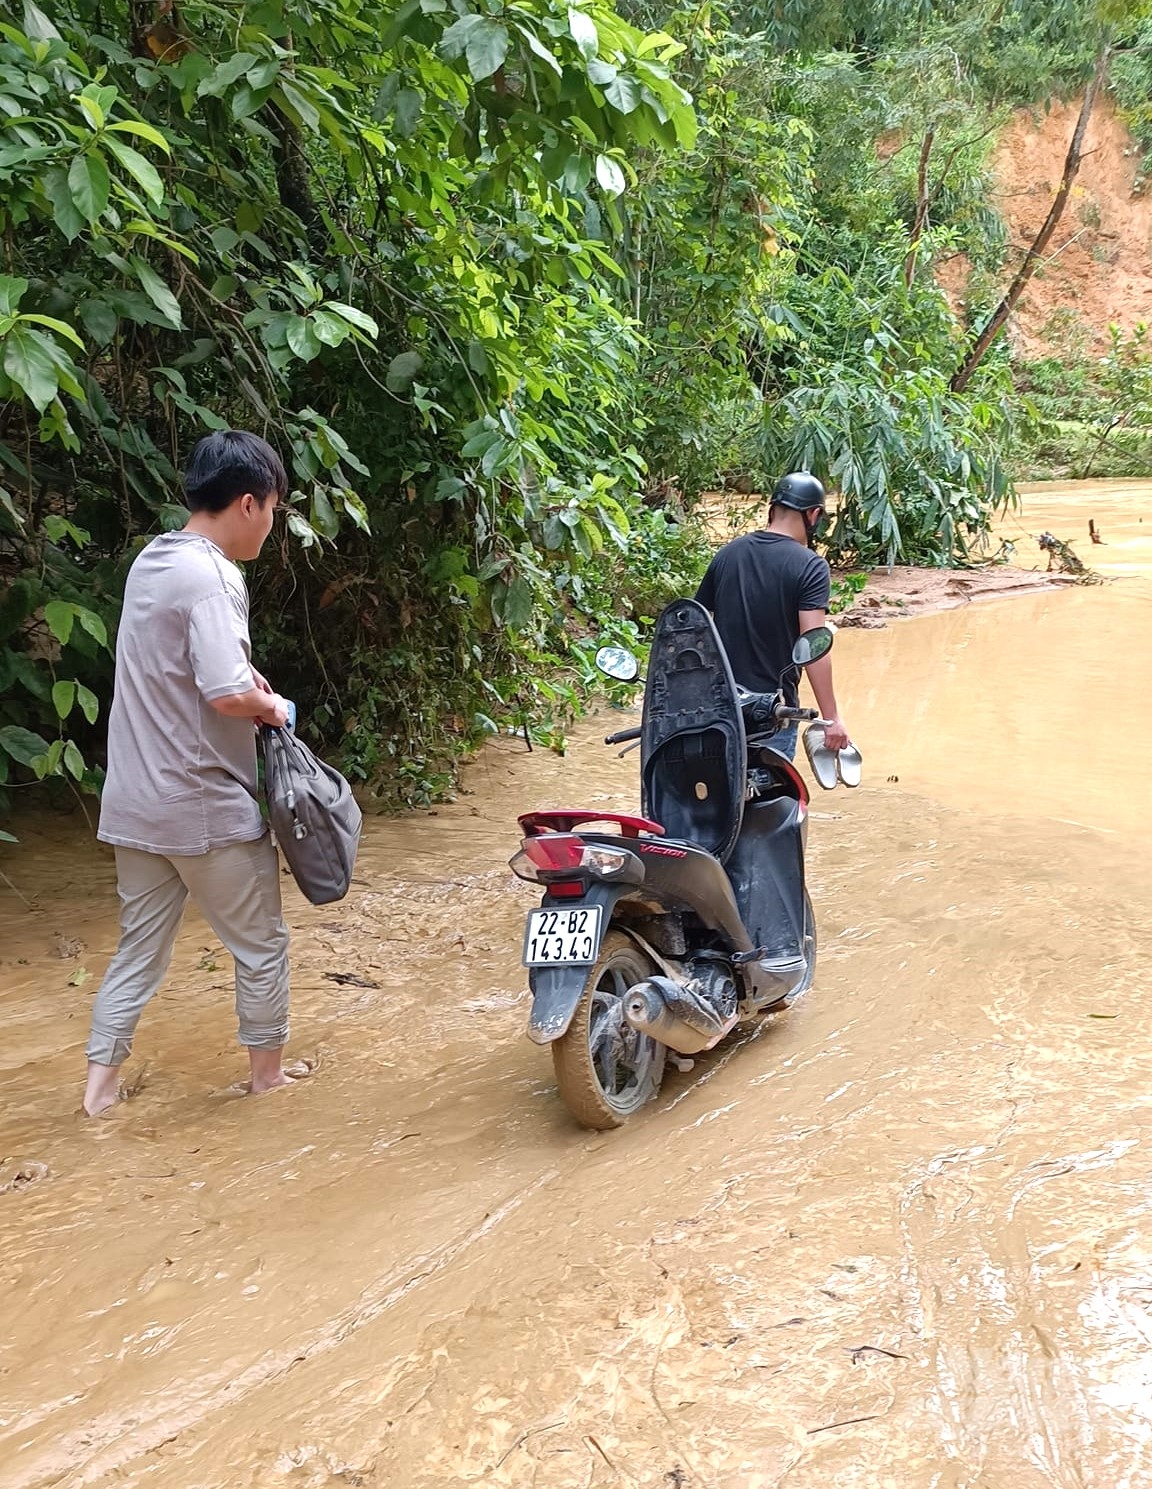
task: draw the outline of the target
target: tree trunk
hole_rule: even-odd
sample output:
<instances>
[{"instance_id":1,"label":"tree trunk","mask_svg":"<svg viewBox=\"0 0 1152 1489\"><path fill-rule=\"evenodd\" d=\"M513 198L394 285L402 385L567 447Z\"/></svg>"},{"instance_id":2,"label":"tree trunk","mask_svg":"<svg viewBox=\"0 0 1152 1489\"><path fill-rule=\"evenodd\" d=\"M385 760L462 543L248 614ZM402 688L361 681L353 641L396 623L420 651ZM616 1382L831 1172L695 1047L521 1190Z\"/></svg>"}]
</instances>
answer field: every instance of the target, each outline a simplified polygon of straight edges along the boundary
<instances>
[{"instance_id":1,"label":"tree trunk","mask_svg":"<svg viewBox=\"0 0 1152 1489\"><path fill-rule=\"evenodd\" d=\"M926 131L920 155L918 174L917 205L904 267L904 284L910 288L913 282L919 243L928 224L930 198L927 183L929 162L935 138L935 125Z\"/></svg>"},{"instance_id":2,"label":"tree trunk","mask_svg":"<svg viewBox=\"0 0 1152 1489\"><path fill-rule=\"evenodd\" d=\"M294 123L276 107L269 105L263 110L275 137L274 154L278 193L282 205L299 219L309 239L318 244L323 236L324 224L312 194L305 151L299 130Z\"/></svg>"},{"instance_id":3,"label":"tree trunk","mask_svg":"<svg viewBox=\"0 0 1152 1489\"><path fill-rule=\"evenodd\" d=\"M1105 44L1099 54L1093 76L1087 89L1067 153L1060 185L1044 222L1007 291L985 324L964 361L951 380L951 389L956 392L963 391L1012 312L1023 291L1039 266L1041 258L1060 220L1081 163L1084 138L1095 101L1104 83L1111 54L1110 45Z\"/></svg>"}]
</instances>

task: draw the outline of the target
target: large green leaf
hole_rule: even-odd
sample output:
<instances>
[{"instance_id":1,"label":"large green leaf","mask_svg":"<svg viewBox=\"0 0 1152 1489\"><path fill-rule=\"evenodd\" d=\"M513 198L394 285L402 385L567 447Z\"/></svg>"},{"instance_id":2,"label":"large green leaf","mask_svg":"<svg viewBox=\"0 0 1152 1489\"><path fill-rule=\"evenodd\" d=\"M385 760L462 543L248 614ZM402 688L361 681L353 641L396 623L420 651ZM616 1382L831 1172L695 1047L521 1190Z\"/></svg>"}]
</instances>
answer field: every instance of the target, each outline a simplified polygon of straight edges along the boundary
<instances>
[{"instance_id":1,"label":"large green leaf","mask_svg":"<svg viewBox=\"0 0 1152 1489\"><path fill-rule=\"evenodd\" d=\"M326 302L325 309L343 318L359 330L372 338L376 338L378 334L378 327L376 322L373 318L357 308L338 302Z\"/></svg>"},{"instance_id":2,"label":"large green leaf","mask_svg":"<svg viewBox=\"0 0 1152 1489\"><path fill-rule=\"evenodd\" d=\"M410 87L401 89L396 98L394 114L394 125L396 133L403 139L412 138L420 119L424 105L424 94L419 90Z\"/></svg>"},{"instance_id":3,"label":"large green leaf","mask_svg":"<svg viewBox=\"0 0 1152 1489\"><path fill-rule=\"evenodd\" d=\"M87 686L77 683L77 700L86 719L89 724L95 723L99 713L99 702L97 697Z\"/></svg>"},{"instance_id":4,"label":"large green leaf","mask_svg":"<svg viewBox=\"0 0 1152 1489\"><path fill-rule=\"evenodd\" d=\"M289 347L296 357L307 362L315 359L324 347L310 318L293 316L287 325L286 338Z\"/></svg>"},{"instance_id":5,"label":"large green leaf","mask_svg":"<svg viewBox=\"0 0 1152 1489\"><path fill-rule=\"evenodd\" d=\"M605 89L605 99L622 114L630 114L638 107L642 99L641 86L634 78L620 73Z\"/></svg>"},{"instance_id":6,"label":"large green leaf","mask_svg":"<svg viewBox=\"0 0 1152 1489\"><path fill-rule=\"evenodd\" d=\"M9 276L0 276L0 315L15 315L20 304L29 287L28 279Z\"/></svg>"},{"instance_id":7,"label":"large green leaf","mask_svg":"<svg viewBox=\"0 0 1152 1489\"><path fill-rule=\"evenodd\" d=\"M579 50L584 57L589 60L597 56L600 44L598 31L595 23L586 12L573 7L568 10L569 31Z\"/></svg>"},{"instance_id":8,"label":"large green leaf","mask_svg":"<svg viewBox=\"0 0 1152 1489\"><path fill-rule=\"evenodd\" d=\"M602 190L610 197L620 196L626 190L626 179L623 171L617 162L607 155L599 155L596 162L596 178Z\"/></svg>"},{"instance_id":9,"label":"large green leaf","mask_svg":"<svg viewBox=\"0 0 1152 1489\"><path fill-rule=\"evenodd\" d=\"M507 54L510 39L507 27L494 20L484 19L468 35L465 52L470 73L475 81L481 81L489 77L502 66Z\"/></svg>"},{"instance_id":10,"label":"large green leaf","mask_svg":"<svg viewBox=\"0 0 1152 1489\"><path fill-rule=\"evenodd\" d=\"M42 414L55 399L59 386L59 370L46 337L18 323L4 340L4 372Z\"/></svg>"},{"instance_id":11,"label":"large green leaf","mask_svg":"<svg viewBox=\"0 0 1152 1489\"><path fill-rule=\"evenodd\" d=\"M74 680L59 680L52 687L52 700L58 717L62 720L67 718L75 703L77 685Z\"/></svg>"},{"instance_id":12,"label":"large green leaf","mask_svg":"<svg viewBox=\"0 0 1152 1489\"><path fill-rule=\"evenodd\" d=\"M33 40L43 42L58 41L62 39L59 32L44 12L35 5L32 0L24 0L23 11L23 29L26 35Z\"/></svg>"},{"instance_id":13,"label":"large green leaf","mask_svg":"<svg viewBox=\"0 0 1152 1489\"><path fill-rule=\"evenodd\" d=\"M391 361L386 373L386 384L389 390L395 393L407 392L412 383L419 374L423 365L423 357L418 351L410 350L395 356Z\"/></svg>"},{"instance_id":14,"label":"large green leaf","mask_svg":"<svg viewBox=\"0 0 1152 1489\"><path fill-rule=\"evenodd\" d=\"M68 602L53 600L46 605L44 610L45 620L52 634L61 645L66 645L71 637L76 617L77 607Z\"/></svg>"},{"instance_id":15,"label":"large green leaf","mask_svg":"<svg viewBox=\"0 0 1152 1489\"><path fill-rule=\"evenodd\" d=\"M180 307L175 297L165 282L148 264L138 257L133 257L131 263L143 289L164 320L172 329L179 330L183 328L183 321Z\"/></svg>"},{"instance_id":16,"label":"large green leaf","mask_svg":"<svg viewBox=\"0 0 1152 1489\"><path fill-rule=\"evenodd\" d=\"M171 147L168 141L160 131L144 121L134 120L122 120L108 126L108 133L121 133L137 137L150 142L166 154L171 155Z\"/></svg>"},{"instance_id":17,"label":"large green leaf","mask_svg":"<svg viewBox=\"0 0 1152 1489\"><path fill-rule=\"evenodd\" d=\"M90 225L96 224L103 215L108 205L110 190L110 177L106 163L98 153L76 155L68 171L68 186L75 208Z\"/></svg>"},{"instance_id":18,"label":"large green leaf","mask_svg":"<svg viewBox=\"0 0 1152 1489\"><path fill-rule=\"evenodd\" d=\"M531 585L523 576L518 575L513 578L506 591L503 607L503 618L506 626L513 631L521 631L529 625L533 617L534 601Z\"/></svg>"},{"instance_id":19,"label":"large green leaf","mask_svg":"<svg viewBox=\"0 0 1152 1489\"><path fill-rule=\"evenodd\" d=\"M218 64L214 71L200 82L196 91L200 97L220 97L237 83L260 59L253 54L242 52Z\"/></svg>"},{"instance_id":20,"label":"large green leaf","mask_svg":"<svg viewBox=\"0 0 1152 1489\"><path fill-rule=\"evenodd\" d=\"M153 203L158 204L163 200L164 188L160 175L154 166L142 155L133 148L114 138L108 138L106 142L109 149L123 167L139 184Z\"/></svg>"},{"instance_id":21,"label":"large green leaf","mask_svg":"<svg viewBox=\"0 0 1152 1489\"><path fill-rule=\"evenodd\" d=\"M55 167L45 172L41 180L41 185L53 209L53 219L58 229L70 244L84 228L85 220L74 201L67 172L61 167Z\"/></svg>"},{"instance_id":22,"label":"large green leaf","mask_svg":"<svg viewBox=\"0 0 1152 1489\"><path fill-rule=\"evenodd\" d=\"M84 606L76 605L73 609L82 629L103 647L107 647L108 639L106 626L102 618L93 611Z\"/></svg>"},{"instance_id":23,"label":"large green leaf","mask_svg":"<svg viewBox=\"0 0 1152 1489\"><path fill-rule=\"evenodd\" d=\"M10 725L0 727L0 749L19 763L27 766L46 752L49 746L42 737L20 726Z\"/></svg>"}]
</instances>

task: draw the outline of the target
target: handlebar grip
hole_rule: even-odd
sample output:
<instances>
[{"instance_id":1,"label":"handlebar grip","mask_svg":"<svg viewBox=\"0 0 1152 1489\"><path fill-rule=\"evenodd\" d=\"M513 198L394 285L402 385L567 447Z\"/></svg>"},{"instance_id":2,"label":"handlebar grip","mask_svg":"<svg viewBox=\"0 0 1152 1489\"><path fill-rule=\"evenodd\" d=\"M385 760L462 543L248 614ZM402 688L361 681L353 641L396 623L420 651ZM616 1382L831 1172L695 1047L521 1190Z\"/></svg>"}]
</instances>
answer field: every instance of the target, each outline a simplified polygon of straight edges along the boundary
<instances>
[{"instance_id":1,"label":"handlebar grip","mask_svg":"<svg viewBox=\"0 0 1152 1489\"><path fill-rule=\"evenodd\" d=\"M781 721L814 721L820 717L818 710L807 708L792 708L784 706L780 706L775 710L776 718Z\"/></svg>"},{"instance_id":2,"label":"handlebar grip","mask_svg":"<svg viewBox=\"0 0 1152 1489\"><path fill-rule=\"evenodd\" d=\"M605 737L605 744L609 745L631 740L635 740L640 738L642 731L640 726L634 728L618 732Z\"/></svg>"}]
</instances>

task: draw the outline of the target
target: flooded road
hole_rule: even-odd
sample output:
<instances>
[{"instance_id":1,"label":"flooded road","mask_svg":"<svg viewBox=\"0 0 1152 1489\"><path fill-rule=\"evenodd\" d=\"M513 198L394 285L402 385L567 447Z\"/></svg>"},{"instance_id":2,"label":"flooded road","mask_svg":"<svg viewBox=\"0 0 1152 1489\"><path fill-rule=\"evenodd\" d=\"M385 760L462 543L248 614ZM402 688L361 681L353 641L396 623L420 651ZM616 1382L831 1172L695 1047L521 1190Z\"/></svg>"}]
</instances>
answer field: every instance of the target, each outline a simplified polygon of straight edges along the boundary
<instances>
[{"instance_id":1,"label":"flooded road","mask_svg":"<svg viewBox=\"0 0 1152 1489\"><path fill-rule=\"evenodd\" d=\"M294 1054L320 1057L314 1079L256 1102L229 1093L244 1064L234 1042L228 962L201 921L189 918L166 989L147 1012L130 1067L141 1089L107 1122L76 1118L90 999L115 941L111 861L71 829L33 834L4 864L34 909L0 886L0 1486L157 1484L169 1489L317 1489L321 1486L744 1489L1144 1489L1152 1480L1152 915L1152 755L1152 486L1125 483L1094 504L1072 487L1030 495L1018 527L1066 535L1114 584L993 602L840 636L835 660L845 715L865 755L866 787L814 800L810 862L822 945L815 987L799 1005L668 1081L660 1101L616 1134L577 1131L557 1103L547 1054L528 1044L519 928L533 893L506 874L519 809L588 802L623 811L637 804L636 763L600 746L601 722L581 727L566 760L504 741L480 757L457 804L367 827L355 890L343 905L313 910L288 889L294 944ZM1108 541L1088 554L1088 514Z\"/></svg>"}]
</instances>

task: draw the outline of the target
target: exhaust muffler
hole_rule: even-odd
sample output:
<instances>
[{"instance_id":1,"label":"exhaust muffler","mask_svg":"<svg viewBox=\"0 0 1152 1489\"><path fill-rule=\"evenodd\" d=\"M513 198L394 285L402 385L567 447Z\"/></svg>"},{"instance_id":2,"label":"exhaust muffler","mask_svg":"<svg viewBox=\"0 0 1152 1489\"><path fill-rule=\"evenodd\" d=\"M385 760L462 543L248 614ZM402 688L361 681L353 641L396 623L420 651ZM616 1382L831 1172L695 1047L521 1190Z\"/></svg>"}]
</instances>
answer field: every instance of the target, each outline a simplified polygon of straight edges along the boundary
<instances>
[{"instance_id":1,"label":"exhaust muffler","mask_svg":"<svg viewBox=\"0 0 1152 1489\"><path fill-rule=\"evenodd\" d=\"M624 1017L629 1026L648 1035L677 1053L691 1055L710 1049L737 1024L737 1012L724 1016L688 987L665 976L654 976L630 989L624 1001Z\"/></svg>"}]
</instances>

